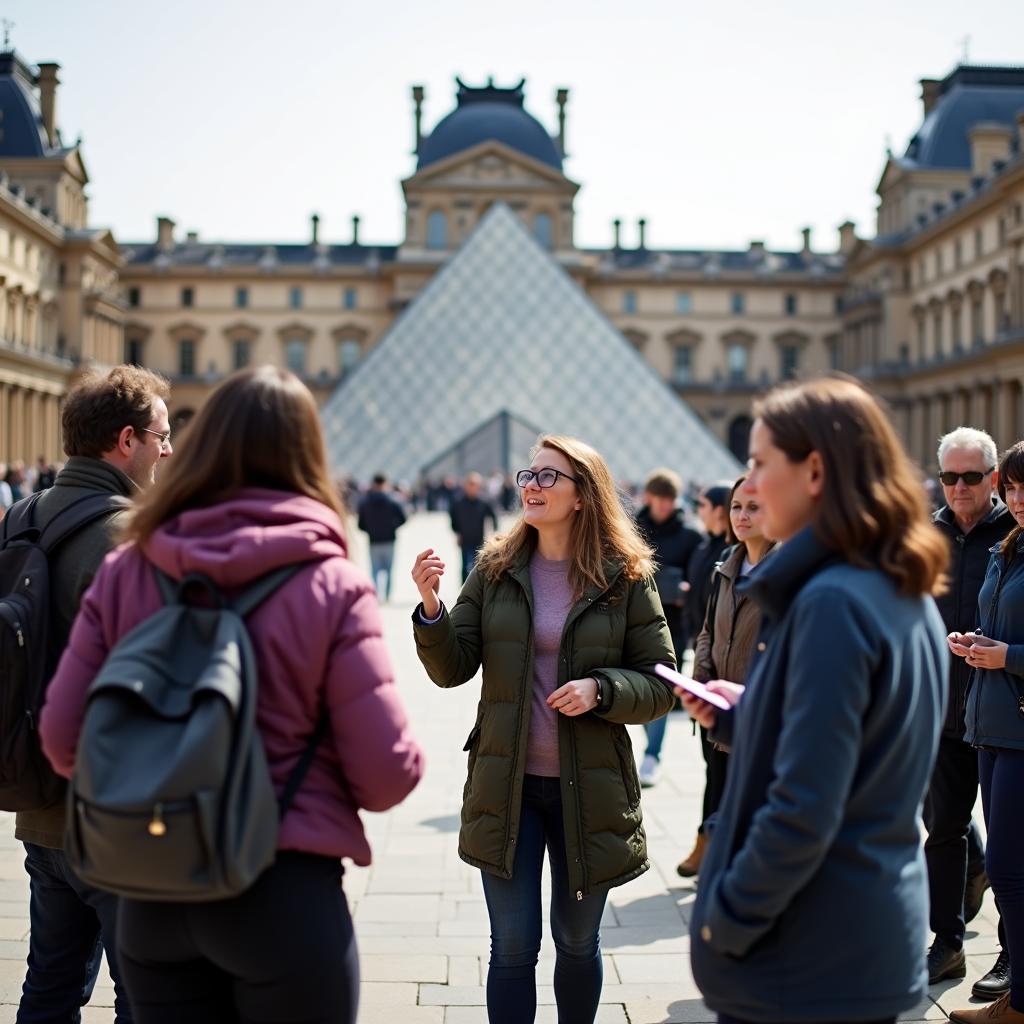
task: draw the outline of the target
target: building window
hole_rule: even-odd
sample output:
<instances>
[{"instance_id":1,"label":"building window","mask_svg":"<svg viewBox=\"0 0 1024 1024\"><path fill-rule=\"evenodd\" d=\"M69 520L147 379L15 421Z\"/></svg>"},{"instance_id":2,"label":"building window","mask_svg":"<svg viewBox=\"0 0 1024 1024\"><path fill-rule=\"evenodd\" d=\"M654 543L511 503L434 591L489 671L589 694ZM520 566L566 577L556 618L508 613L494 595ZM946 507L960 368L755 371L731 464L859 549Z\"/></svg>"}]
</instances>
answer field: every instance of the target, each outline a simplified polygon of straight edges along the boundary
<instances>
[{"instance_id":1,"label":"building window","mask_svg":"<svg viewBox=\"0 0 1024 1024\"><path fill-rule=\"evenodd\" d=\"M352 371L361 359L362 349L360 342L354 339L344 339L339 342L338 351L339 373L343 377Z\"/></svg>"},{"instance_id":2,"label":"building window","mask_svg":"<svg viewBox=\"0 0 1024 1024\"><path fill-rule=\"evenodd\" d=\"M251 362L251 341L244 339L237 339L232 344L233 369L239 370L249 366Z\"/></svg>"},{"instance_id":3,"label":"building window","mask_svg":"<svg viewBox=\"0 0 1024 1024\"><path fill-rule=\"evenodd\" d=\"M941 248L936 250L935 259L936 277L940 277L944 272L944 268L943 253Z\"/></svg>"},{"instance_id":4,"label":"building window","mask_svg":"<svg viewBox=\"0 0 1024 1024\"><path fill-rule=\"evenodd\" d=\"M799 347L796 345L782 345L780 352L780 376L782 380L791 380L796 377L799 364Z\"/></svg>"},{"instance_id":5,"label":"building window","mask_svg":"<svg viewBox=\"0 0 1024 1024\"><path fill-rule=\"evenodd\" d=\"M426 248L433 250L444 250L448 248L447 216L444 212L435 210L428 215L427 221Z\"/></svg>"},{"instance_id":6,"label":"building window","mask_svg":"<svg viewBox=\"0 0 1024 1024\"><path fill-rule=\"evenodd\" d=\"M306 375L306 355L307 349L306 342L301 339L291 339L285 342L285 360L287 369L293 373L301 377Z\"/></svg>"},{"instance_id":7,"label":"building window","mask_svg":"<svg viewBox=\"0 0 1024 1024\"><path fill-rule=\"evenodd\" d=\"M745 311L745 295L741 292L732 292L730 298L730 309L732 314L737 315L743 315Z\"/></svg>"},{"instance_id":8,"label":"building window","mask_svg":"<svg viewBox=\"0 0 1024 1024\"><path fill-rule=\"evenodd\" d=\"M900 363L906 365L910 363L910 345L905 342L900 344L899 351Z\"/></svg>"},{"instance_id":9,"label":"building window","mask_svg":"<svg viewBox=\"0 0 1024 1024\"><path fill-rule=\"evenodd\" d=\"M635 291L629 290L623 292L622 299L622 312L626 314L635 314L637 311L637 299Z\"/></svg>"},{"instance_id":10,"label":"building window","mask_svg":"<svg viewBox=\"0 0 1024 1024\"><path fill-rule=\"evenodd\" d=\"M983 307L981 295L972 298L971 305L971 339L973 344L979 344L983 342L984 338L983 315Z\"/></svg>"},{"instance_id":11,"label":"building window","mask_svg":"<svg viewBox=\"0 0 1024 1024\"><path fill-rule=\"evenodd\" d=\"M728 349L728 372L729 380L734 383L740 383L746 381L748 372L749 350L745 344L731 344Z\"/></svg>"},{"instance_id":12,"label":"building window","mask_svg":"<svg viewBox=\"0 0 1024 1024\"><path fill-rule=\"evenodd\" d=\"M952 343L954 352L962 351L963 346L962 327L962 308L954 305L951 309Z\"/></svg>"},{"instance_id":13,"label":"building window","mask_svg":"<svg viewBox=\"0 0 1024 1024\"><path fill-rule=\"evenodd\" d=\"M247 308L249 305L249 291L247 287L237 287L235 291L235 306L238 308Z\"/></svg>"},{"instance_id":14,"label":"building window","mask_svg":"<svg viewBox=\"0 0 1024 1024\"><path fill-rule=\"evenodd\" d=\"M926 353L926 321L924 315L921 315L917 323L917 334L918 356L919 362L924 362Z\"/></svg>"},{"instance_id":15,"label":"building window","mask_svg":"<svg viewBox=\"0 0 1024 1024\"><path fill-rule=\"evenodd\" d=\"M676 298L676 313L683 315L688 315L692 313L692 296L690 292L678 292Z\"/></svg>"},{"instance_id":16,"label":"building window","mask_svg":"<svg viewBox=\"0 0 1024 1024\"><path fill-rule=\"evenodd\" d=\"M685 385L692 382L692 359L693 349L687 345L682 345L675 348L673 372L673 383L680 385Z\"/></svg>"},{"instance_id":17,"label":"building window","mask_svg":"<svg viewBox=\"0 0 1024 1024\"><path fill-rule=\"evenodd\" d=\"M787 293L784 297L784 311L786 315L793 316L797 314L798 310L798 299L796 293Z\"/></svg>"},{"instance_id":18,"label":"building window","mask_svg":"<svg viewBox=\"0 0 1024 1024\"><path fill-rule=\"evenodd\" d=\"M962 243L959 238L954 241L954 264L956 269L959 269L962 265Z\"/></svg>"},{"instance_id":19,"label":"building window","mask_svg":"<svg viewBox=\"0 0 1024 1024\"><path fill-rule=\"evenodd\" d=\"M302 308L303 302L303 292L301 286L292 286L289 291L289 306L293 309L298 309Z\"/></svg>"},{"instance_id":20,"label":"building window","mask_svg":"<svg viewBox=\"0 0 1024 1024\"><path fill-rule=\"evenodd\" d=\"M141 300L141 295L140 288L136 287L132 287L128 289L128 305L133 308L139 307Z\"/></svg>"},{"instance_id":21,"label":"building window","mask_svg":"<svg viewBox=\"0 0 1024 1024\"><path fill-rule=\"evenodd\" d=\"M550 215L543 213L538 213L534 219L534 236L539 245L546 249L552 249L552 223Z\"/></svg>"},{"instance_id":22,"label":"building window","mask_svg":"<svg viewBox=\"0 0 1024 1024\"><path fill-rule=\"evenodd\" d=\"M143 344L142 340L135 338L128 338L125 343L125 362L130 365L143 366Z\"/></svg>"},{"instance_id":23,"label":"building window","mask_svg":"<svg viewBox=\"0 0 1024 1024\"><path fill-rule=\"evenodd\" d=\"M941 355L944 349L943 328L943 315L941 309L937 309L933 315L933 338L934 342L933 349L935 355Z\"/></svg>"},{"instance_id":24,"label":"building window","mask_svg":"<svg viewBox=\"0 0 1024 1024\"><path fill-rule=\"evenodd\" d=\"M195 342L192 340L184 340L179 343L179 376L186 378L190 378L195 376Z\"/></svg>"},{"instance_id":25,"label":"building window","mask_svg":"<svg viewBox=\"0 0 1024 1024\"><path fill-rule=\"evenodd\" d=\"M983 231L980 227L975 230L974 236L975 246L975 259L980 258L983 254L984 247L983 242Z\"/></svg>"},{"instance_id":26,"label":"building window","mask_svg":"<svg viewBox=\"0 0 1024 1024\"><path fill-rule=\"evenodd\" d=\"M343 292L343 299L342 304L344 309L349 310L353 310L357 308L357 289L354 287L346 287Z\"/></svg>"},{"instance_id":27,"label":"building window","mask_svg":"<svg viewBox=\"0 0 1024 1024\"><path fill-rule=\"evenodd\" d=\"M830 370L839 370L841 367L840 350L840 339L835 336L831 336L826 341L829 366Z\"/></svg>"},{"instance_id":28,"label":"building window","mask_svg":"<svg viewBox=\"0 0 1024 1024\"><path fill-rule=\"evenodd\" d=\"M185 287L181 289L181 305L184 307L192 307L194 304L194 291L192 287Z\"/></svg>"}]
</instances>

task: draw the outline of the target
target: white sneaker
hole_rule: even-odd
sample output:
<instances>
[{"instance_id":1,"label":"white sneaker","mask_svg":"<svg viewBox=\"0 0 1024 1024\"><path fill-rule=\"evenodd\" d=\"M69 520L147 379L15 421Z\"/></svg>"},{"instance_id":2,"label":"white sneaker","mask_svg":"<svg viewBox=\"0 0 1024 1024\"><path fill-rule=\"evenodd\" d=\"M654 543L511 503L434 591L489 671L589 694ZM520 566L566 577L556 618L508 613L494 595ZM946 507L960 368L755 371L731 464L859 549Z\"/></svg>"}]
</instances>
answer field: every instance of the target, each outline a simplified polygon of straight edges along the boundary
<instances>
[{"instance_id":1,"label":"white sneaker","mask_svg":"<svg viewBox=\"0 0 1024 1024\"><path fill-rule=\"evenodd\" d=\"M639 780L642 787L647 788L654 786L658 778L660 765L658 760L653 755L645 755L642 761L639 772Z\"/></svg>"}]
</instances>

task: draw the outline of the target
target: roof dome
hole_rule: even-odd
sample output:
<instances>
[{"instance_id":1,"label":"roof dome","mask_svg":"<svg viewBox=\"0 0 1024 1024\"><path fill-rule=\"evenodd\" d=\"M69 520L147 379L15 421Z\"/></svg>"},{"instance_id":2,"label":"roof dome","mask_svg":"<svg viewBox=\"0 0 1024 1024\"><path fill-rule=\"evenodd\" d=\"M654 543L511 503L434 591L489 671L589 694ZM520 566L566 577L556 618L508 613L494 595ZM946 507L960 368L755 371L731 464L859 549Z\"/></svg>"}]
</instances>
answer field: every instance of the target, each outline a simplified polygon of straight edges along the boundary
<instances>
[{"instance_id":1,"label":"roof dome","mask_svg":"<svg viewBox=\"0 0 1024 1024\"><path fill-rule=\"evenodd\" d=\"M48 154L50 149L43 124L37 99L34 93L35 75L16 53L9 51L0 54L0 110L2 114L2 133L0 137L0 156L38 158Z\"/></svg>"},{"instance_id":2,"label":"roof dome","mask_svg":"<svg viewBox=\"0 0 1024 1024\"><path fill-rule=\"evenodd\" d=\"M960 66L940 83L938 100L909 144L905 156L919 168L970 169L972 164L969 132L971 127L982 122L1004 123L1016 131L1016 114L1024 108L1024 68L989 68Z\"/></svg>"},{"instance_id":3,"label":"roof dome","mask_svg":"<svg viewBox=\"0 0 1024 1024\"><path fill-rule=\"evenodd\" d=\"M495 87L490 79L485 87L471 88L456 78L458 88L456 109L440 121L431 134L421 140L418 151L418 170L488 140L498 141L532 158L561 171L562 159L557 143L537 120L524 110L524 79L512 88Z\"/></svg>"}]
</instances>

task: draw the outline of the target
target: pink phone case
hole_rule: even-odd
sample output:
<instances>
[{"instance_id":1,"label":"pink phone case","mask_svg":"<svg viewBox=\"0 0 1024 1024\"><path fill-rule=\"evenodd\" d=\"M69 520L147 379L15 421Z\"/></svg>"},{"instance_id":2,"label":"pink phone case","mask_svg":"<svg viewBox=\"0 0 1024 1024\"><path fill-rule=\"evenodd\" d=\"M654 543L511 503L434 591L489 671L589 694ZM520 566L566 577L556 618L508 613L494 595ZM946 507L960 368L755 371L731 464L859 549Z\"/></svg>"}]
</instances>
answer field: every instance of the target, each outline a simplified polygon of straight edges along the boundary
<instances>
[{"instance_id":1,"label":"pink phone case","mask_svg":"<svg viewBox=\"0 0 1024 1024\"><path fill-rule=\"evenodd\" d=\"M655 671L660 677L674 686L678 686L686 690L704 701L721 710L730 710L731 706L725 698L709 689L705 685L666 666L660 664L655 667Z\"/></svg>"}]
</instances>

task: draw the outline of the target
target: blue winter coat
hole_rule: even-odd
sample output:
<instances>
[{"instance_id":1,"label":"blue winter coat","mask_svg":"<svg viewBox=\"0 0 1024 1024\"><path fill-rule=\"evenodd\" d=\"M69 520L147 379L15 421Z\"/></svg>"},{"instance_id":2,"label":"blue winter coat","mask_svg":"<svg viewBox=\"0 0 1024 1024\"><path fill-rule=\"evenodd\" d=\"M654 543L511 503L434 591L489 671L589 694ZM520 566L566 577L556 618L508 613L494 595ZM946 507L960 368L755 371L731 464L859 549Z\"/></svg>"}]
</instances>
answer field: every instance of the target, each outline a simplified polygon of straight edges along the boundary
<instances>
[{"instance_id":1,"label":"blue winter coat","mask_svg":"<svg viewBox=\"0 0 1024 1024\"><path fill-rule=\"evenodd\" d=\"M745 585L749 596L762 606L764 619L745 693L734 713L728 781L701 875L691 926L693 974L709 1006L716 1011L754 1022L868 1020L891 1017L916 1005L926 991L925 951L928 928L926 872L920 834L920 810L937 748L947 697L948 652L942 620L932 598L901 597L890 579L878 570L854 568L824 549L808 528L795 536L756 569Z\"/></svg>"},{"instance_id":2,"label":"blue winter coat","mask_svg":"<svg viewBox=\"0 0 1024 1024\"><path fill-rule=\"evenodd\" d=\"M997 546L993 548L985 580L979 594L978 619L986 636L1009 644L1005 669L975 669L969 686L965 718L965 740L974 745L1024 750L1024 535L1017 540L1015 556L1007 565Z\"/></svg>"}]
</instances>

